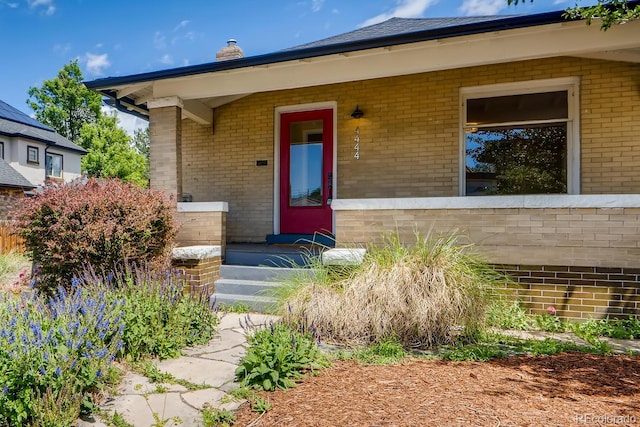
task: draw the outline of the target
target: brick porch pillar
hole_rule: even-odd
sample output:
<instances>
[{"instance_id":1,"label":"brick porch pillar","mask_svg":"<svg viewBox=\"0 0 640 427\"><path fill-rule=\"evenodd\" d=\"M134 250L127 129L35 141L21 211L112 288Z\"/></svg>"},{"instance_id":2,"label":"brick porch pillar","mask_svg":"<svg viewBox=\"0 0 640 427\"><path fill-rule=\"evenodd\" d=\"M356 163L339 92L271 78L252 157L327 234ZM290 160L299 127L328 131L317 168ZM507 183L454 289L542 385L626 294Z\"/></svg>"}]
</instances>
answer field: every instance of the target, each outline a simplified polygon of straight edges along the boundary
<instances>
[{"instance_id":1,"label":"brick porch pillar","mask_svg":"<svg viewBox=\"0 0 640 427\"><path fill-rule=\"evenodd\" d=\"M182 112L183 104L182 99L175 97L158 98L148 101L150 134L150 187L157 190L161 190L180 201L182 196Z\"/></svg>"}]
</instances>

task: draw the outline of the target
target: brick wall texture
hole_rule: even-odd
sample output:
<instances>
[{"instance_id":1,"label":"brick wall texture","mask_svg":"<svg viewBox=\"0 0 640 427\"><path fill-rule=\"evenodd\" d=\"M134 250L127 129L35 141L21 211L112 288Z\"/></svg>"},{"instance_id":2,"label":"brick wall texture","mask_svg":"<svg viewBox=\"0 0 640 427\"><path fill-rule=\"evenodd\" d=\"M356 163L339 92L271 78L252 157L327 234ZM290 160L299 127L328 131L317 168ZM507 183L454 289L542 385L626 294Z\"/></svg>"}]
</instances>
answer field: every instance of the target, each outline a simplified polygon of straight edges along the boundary
<instances>
[{"instance_id":1,"label":"brick wall texture","mask_svg":"<svg viewBox=\"0 0 640 427\"><path fill-rule=\"evenodd\" d=\"M176 269L181 271L186 275L187 281L190 287L189 292L205 293L210 296L214 291L214 284L220 275L221 257L215 257L199 260L174 260L173 265Z\"/></svg>"},{"instance_id":2,"label":"brick wall texture","mask_svg":"<svg viewBox=\"0 0 640 427\"><path fill-rule=\"evenodd\" d=\"M150 110L150 127L152 144L150 144L150 162L152 166L150 172L150 180L152 188L163 191L181 202L182 190L182 130L181 109L177 107L164 107Z\"/></svg>"},{"instance_id":3,"label":"brick wall texture","mask_svg":"<svg viewBox=\"0 0 640 427\"><path fill-rule=\"evenodd\" d=\"M337 101L338 198L430 197L458 195L459 165L460 87L565 77L580 77L581 151L581 193L586 194L640 193L640 119L640 92L637 82L640 64L563 57L475 67L281 91L254 94L215 109L213 128L184 119L179 137L175 137L176 109L169 107L151 111L152 141L152 187L173 190L181 185L197 201L228 201L227 234L229 241L264 241L265 235L273 232L274 108L281 106L330 101ZM176 139L181 139L181 183L174 183ZM360 160L354 160L352 142L356 125L361 129ZM349 116L357 103L366 114L357 122ZM269 160L268 166L256 166L256 160Z\"/></svg>"},{"instance_id":4,"label":"brick wall texture","mask_svg":"<svg viewBox=\"0 0 640 427\"><path fill-rule=\"evenodd\" d=\"M555 307L559 316L576 320L596 319L608 317L625 317L631 315L640 316L640 268L612 268L569 266L548 266L502 265L497 268L513 278L513 282L504 286L500 291L520 300L531 312L541 314L550 306Z\"/></svg>"},{"instance_id":5,"label":"brick wall texture","mask_svg":"<svg viewBox=\"0 0 640 427\"><path fill-rule=\"evenodd\" d=\"M180 226L176 240L180 246L209 245L220 245L224 255L226 240L226 212L176 212L176 220Z\"/></svg>"},{"instance_id":6,"label":"brick wall texture","mask_svg":"<svg viewBox=\"0 0 640 427\"><path fill-rule=\"evenodd\" d=\"M24 197L24 191L19 189L14 189L0 188L0 221L10 219L11 213L13 210L17 208L20 202Z\"/></svg>"}]
</instances>

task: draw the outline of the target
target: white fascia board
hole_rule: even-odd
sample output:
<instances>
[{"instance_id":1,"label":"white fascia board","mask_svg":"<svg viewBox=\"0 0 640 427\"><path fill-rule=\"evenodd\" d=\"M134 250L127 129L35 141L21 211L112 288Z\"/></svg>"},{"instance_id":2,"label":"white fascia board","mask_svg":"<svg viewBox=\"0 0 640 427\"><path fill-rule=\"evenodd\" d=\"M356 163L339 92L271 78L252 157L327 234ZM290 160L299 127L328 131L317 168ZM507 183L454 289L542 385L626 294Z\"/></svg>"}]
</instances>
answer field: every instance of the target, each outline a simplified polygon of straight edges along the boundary
<instances>
[{"instance_id":1,"label":"white fascia board","mask_svg":"<svg viewBox=\"0 0 640 427\"><path fill-rule=\"evenodd\" d=\"M558 56L576 56L589 53L639 47L640 20L614 27L605 33L595 26L588 26L581 22L571 22L520 29L509 30L365 50L225 71L156 81L154 85L154 97L177 95L184 99L193 99L288 89L442 70Z\"/></svg>"}]
</instances>

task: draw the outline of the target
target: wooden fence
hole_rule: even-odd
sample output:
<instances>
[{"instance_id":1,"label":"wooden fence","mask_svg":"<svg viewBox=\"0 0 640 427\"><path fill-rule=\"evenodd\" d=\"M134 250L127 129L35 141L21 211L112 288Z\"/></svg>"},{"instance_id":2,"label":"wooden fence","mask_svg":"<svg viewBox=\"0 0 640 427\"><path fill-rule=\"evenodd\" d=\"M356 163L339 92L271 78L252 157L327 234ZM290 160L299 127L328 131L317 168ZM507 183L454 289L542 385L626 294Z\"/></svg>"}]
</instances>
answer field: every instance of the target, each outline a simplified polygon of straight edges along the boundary
<instances>
[{"instance_id":1,"label":"wooden fence","mask_svg":"<svg viewBox=\"0 0 640 427\"><path fill-rule=\"evenodd\" d=\"M24 252L24 242L22 238L10 232L10 222L6 221L0 221L0 254L6 254L12 252Z\"/></svg>"}]
</instances>

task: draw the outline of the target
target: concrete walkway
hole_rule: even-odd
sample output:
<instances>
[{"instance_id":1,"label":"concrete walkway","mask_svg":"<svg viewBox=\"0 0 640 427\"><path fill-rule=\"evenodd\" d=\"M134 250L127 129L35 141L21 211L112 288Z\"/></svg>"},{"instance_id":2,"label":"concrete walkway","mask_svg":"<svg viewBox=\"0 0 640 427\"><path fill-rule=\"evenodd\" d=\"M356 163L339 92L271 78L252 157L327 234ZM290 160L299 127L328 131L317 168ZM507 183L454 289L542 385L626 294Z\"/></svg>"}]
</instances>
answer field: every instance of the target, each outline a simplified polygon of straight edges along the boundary
<instances>
[{"instance_id":1,"label":"concrete walkway","mask_svg":"<svg viewBox=\"0 0 640 427\"><path fill-rule=\"evenodd\" d=\"M169 373L176 378L198 385L207 385L204 389L191 391L182 385L151 383L146 377L130 372L126 374L115 395L102 406L102 415L94 417L90 420L79 420L74 426L81 427L106 427L106 423L100 420L100 416L109 417L117 411L127 422L136 427L169 426L195 427L202 426L201 410L206 406L213 409L234 410L244 402L234 400L227 392L238 384L234 383L235 369L246 352L247 345L243 329L240 326L240 320L244 321L246 314L229 313L221 317L218 333L207 345L184 349L184 356L155 363L159 371ZM254 325L265 324L276 317L251 313L250 318ZM169 422L161 425L162 421L175 418L180 418L180 423Z\"/></svg>"}]
</instances>

